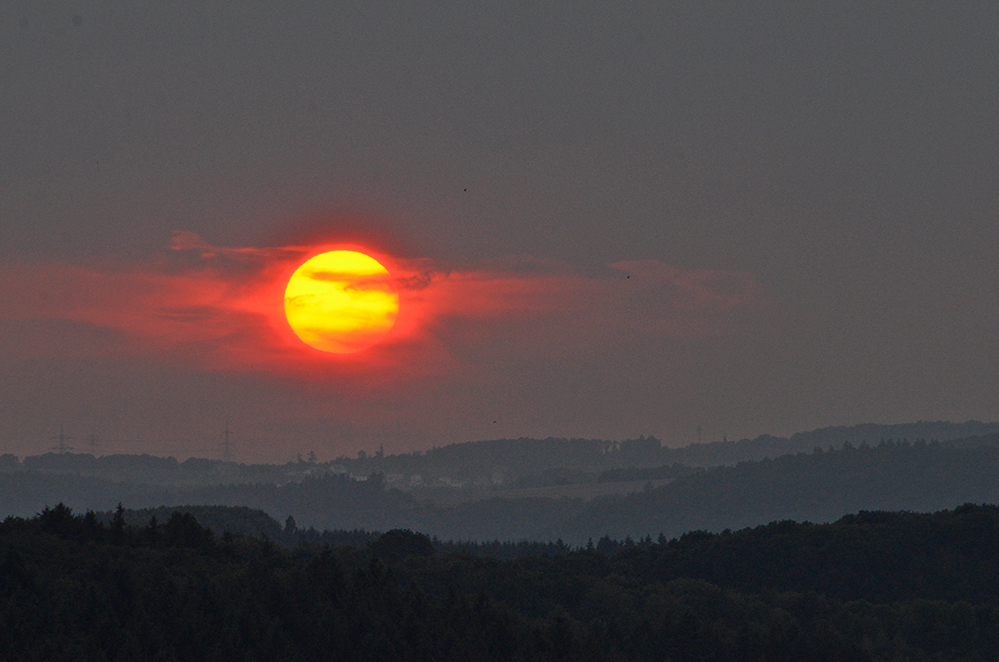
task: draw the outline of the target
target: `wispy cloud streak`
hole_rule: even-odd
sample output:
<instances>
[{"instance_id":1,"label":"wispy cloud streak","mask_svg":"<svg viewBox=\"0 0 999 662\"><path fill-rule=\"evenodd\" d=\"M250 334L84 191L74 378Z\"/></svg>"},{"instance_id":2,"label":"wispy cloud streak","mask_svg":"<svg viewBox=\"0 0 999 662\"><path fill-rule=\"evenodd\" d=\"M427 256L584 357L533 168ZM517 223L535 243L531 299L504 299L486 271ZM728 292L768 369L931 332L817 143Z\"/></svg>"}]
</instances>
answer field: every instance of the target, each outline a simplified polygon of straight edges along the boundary
<instances>
[{"instance_id":1,"label":"wispy cloud streak","mask_svg":"<svg viewBox=\"0 0 999 662\"><path fill-rule=\"evenodd\" d=\"M474 360L475 351L490 353L497 345L557 347L562 353L607 342L624 334L662 340L728 333L736 316L758 310L765 301L752 273L708 270L681 270L652 260L610 263L597 275L583 273L567 264L529 258L513 258L455 268L426 259L398 259L377 255L394 276L402 304L397 325L384 344L352 356L323 355L301 344L288 328L283 313L283 290L288 277L305 258L328 247L306 246L224 248L212 246L190 232L176 233L169 253L155 263L98 268L59 264L0 264L0 332L9 336L1 352L16 355L73 355L85 350L66 340L65 326L105 332L106 340L85 351L164 355L203 369L263 374L311 381L390 380L441 374ZM59 341L45 339L57 325L62 329Z\"/></svg>"}]
</instances>

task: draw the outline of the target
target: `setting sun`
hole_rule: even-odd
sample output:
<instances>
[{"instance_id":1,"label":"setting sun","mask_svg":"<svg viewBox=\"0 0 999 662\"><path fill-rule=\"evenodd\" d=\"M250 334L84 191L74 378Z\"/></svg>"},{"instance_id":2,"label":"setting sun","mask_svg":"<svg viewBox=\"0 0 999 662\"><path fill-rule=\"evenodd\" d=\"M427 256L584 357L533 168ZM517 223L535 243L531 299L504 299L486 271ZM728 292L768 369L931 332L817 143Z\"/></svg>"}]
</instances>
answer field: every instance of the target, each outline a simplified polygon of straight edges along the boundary
<instances>
[{"instance_id":1,"label":"setting sun","mask_svg":"<svg viewBox=\"0 0 999 662\"><path fill-rule=\"evenodd\" d=\"M316 255L298 267L288 282L284 298L284 307L288 322L295 334L306 344L320 351L341 354L358 352L380 342L395 323L399 308L399 298L392 278L387 269L375 259L360 252L349 250L337 250Z\"/></svg>"}]
</instances>

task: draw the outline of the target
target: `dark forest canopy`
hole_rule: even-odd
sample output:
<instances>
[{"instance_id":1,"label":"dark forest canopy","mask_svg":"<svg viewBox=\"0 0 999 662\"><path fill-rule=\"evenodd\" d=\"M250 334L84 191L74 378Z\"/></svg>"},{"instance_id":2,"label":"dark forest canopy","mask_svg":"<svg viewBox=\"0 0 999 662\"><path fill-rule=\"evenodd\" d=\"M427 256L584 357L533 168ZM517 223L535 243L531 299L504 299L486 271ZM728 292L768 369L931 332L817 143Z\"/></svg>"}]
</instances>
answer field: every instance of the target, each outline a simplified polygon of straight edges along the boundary
<instances>
[{"instance_id":1,"label":"dark forest canopy","mask_svg":"<svg viewBox=\"0 0 999 662\"><path fill-rule=\"evenodd\" d=\"M9 518L0 525L0 657L11 660L228 660L233 659L470 660L760 660L873 661L907 659L986 660L999 648L999 581L999 507L968 505L934 514L860 513L823 526L781 522L729 534L690 533L677 539L636 543L604 540L605 553L589 548L503 560L437 549L425 535L399 529L351 546L300 545L288 550L265 539L228 534L216 536L187 512L131 527L120 509L106 525L92 513L80 516L59 504L30 519Z\"/></svg>"},{"instance_id":2,"label":"dark forest canopy","mask_svg":"<svg viewBox=\"0 0 999 662\"><path fill-rule=\"evenodd\" d=\"M160 523L189 517L218 537L229 535L268 539L287 547L366 547L382 556L459 553L491 558L562 557L593 551L612 560L613 570L641 581L664 581L679 577L696 578L745 592L758 592L769 589L811 591L846 600L868 599L879 603L919 598L999 603L999 506L965 504L957 508L930 513L863 511L823 524L785 520L740 530L715 533L694 531L675 537L613 539L607 536L574 547L561 542L486 542L443 540L397 528L390 532L300 529L290 517L283 527L264 513L241 507L191 506L96 513L100 526L112 525L116 517L133 530L145 529L153 518ZM35 518L43 520L55 512L70 513L61 505Z\"/></svg>"}]
</instances>

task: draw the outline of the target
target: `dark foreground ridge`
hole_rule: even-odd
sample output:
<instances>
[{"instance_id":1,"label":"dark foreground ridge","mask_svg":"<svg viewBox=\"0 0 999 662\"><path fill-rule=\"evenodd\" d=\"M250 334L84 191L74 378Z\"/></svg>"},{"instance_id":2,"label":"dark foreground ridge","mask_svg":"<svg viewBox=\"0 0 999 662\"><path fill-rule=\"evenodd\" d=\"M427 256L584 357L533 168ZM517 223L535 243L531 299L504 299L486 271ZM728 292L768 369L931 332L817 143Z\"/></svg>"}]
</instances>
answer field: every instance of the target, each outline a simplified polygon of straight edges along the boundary
<instances>
[{"instance_id":1,"label":"dark foreground ridge","mask_svg":"<svg viewBox=\"0 0 999 662\"><path fill-rule=\"evenodd\" d=\"M282 547L263 537L213 533L188 512L173 512L165 522L152 517L145 526L130 526L121 508L105 523L94 513L78 516L61 504L29 519L9 518L0 525L0 658L7 660L313 660L830 660L987 660L999 649L999 507L968 505L932 514L858 513L825 525L785 522L722 534L691 533L672 540L628 542L600 541L602 546L503 560L457 552L441 553L427 536L403 530L390 531L362 545Z\"/></svg>"}]
</instances>

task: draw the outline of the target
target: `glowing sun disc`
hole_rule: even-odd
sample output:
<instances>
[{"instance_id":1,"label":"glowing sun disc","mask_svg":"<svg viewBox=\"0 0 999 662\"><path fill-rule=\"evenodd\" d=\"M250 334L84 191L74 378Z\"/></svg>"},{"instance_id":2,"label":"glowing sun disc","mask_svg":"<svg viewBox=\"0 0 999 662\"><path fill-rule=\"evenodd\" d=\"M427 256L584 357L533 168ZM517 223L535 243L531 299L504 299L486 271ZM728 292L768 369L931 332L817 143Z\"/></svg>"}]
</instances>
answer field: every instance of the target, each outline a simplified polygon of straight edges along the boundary
<instances>
[{"instance_id":1,"label":"glowing sun disc","mask_svg":"<svg viewBox=\"0 0 999 662\"><path fill-rule=\"evenodd\" d=\"M306 344L320 351L342 354L357 352L367 348L382 340L395 323L399 307L399 299L391 276L385 267L373 258L360 252L348 250L336 250L317 255L299 266L288 281L284 299L285 315L294 333Z\"/></svg>"}]
</instances>

